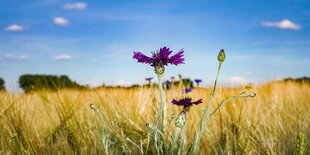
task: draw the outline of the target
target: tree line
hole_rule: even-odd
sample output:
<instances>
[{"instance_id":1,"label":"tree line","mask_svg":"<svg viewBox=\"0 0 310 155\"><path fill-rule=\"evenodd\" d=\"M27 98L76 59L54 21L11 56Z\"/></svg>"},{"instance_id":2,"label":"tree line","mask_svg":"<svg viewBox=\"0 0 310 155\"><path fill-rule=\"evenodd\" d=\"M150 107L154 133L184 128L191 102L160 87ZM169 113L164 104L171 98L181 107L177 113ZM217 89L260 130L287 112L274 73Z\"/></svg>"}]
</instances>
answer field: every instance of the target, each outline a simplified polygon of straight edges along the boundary
<instances>
[{"instance_id":1,"label":"tree line","mask_svg":"<svg viewBox=\"0 0 310 155\"><path fill-rule=\"evenodd\" d=\"M25 74L20 76L18 81L19 85L19 86L24 92L28 93L33 91L42 90L56 90L66 88L76 88L81 89L90 88L87 86L78 84L78 83L72 80L66 75L59 75L61 76L53 75L32 74ZM177 86L181 84L184 86L188 87L193 88L193 82L189 79L183 79L180 81L176 81L172 84ZM0 91L5 91L5 83L4 79L0 77ZM103 88L101 87L110 88L115 88L112 86L107 86L103 84L102 86L98 86L97 88ZM133 85L129 87L128 88L140 87L138 86L140 85ZM115 86L120 88L124 86Z\"/></svg>"},{"instance_id":2,"label":"tree line","mask_svg":"<svg viewBox=\"0 0 310 155\"><path fill-rule=\"evenodd\" d=\"M58 76L54 75L44 75L34 74L36 75L28 74L24 74L19 77L19 87L21 88L27 93L38 90L56 90L64 88L74 88L83 89L88 88L88 86L80 85L76 82L71 80L67 75L62 75ZM289 78L283 79L283 81L293 81L303 83L310 84L310 78L308 77L303 77L301 78L295 78L297 79ZM193 82L189 79L183 79L179 81L175 81L174 85L179 85L182 80L182 85L187 86L185 87L193 88ZM0 91L6 91L5 87L5 83L4 79L0 77ZM108 86L103 85L98 87L105 87L109 88L109 86ZM139 85L134 85L129 88L135 87L139 87Z\"/></svg>"},{"instance_id":3,"label":"tree line","mask_svg":"<svg viewBox=\"0 0 310 155\"><path fill-rule=\"evenodd\" d=\"M0 77L0 91L5 91L5 81L3 80L4 79Z\"/></svg>"},{"instance_id":4,"label":"tree line","mask_svg":"<svg viewBox=\"0 0 310 155\"><path fill-rule=\"evenodd\" d=\"M19 87L23 89L26 93L39 90L55 90L63 88L87 88L84 86L80 85L74 81L71 80L68 76L64 75L59 76L53 75L37 75L25 74L19 77Z\"/></svg>"}]
</instances>

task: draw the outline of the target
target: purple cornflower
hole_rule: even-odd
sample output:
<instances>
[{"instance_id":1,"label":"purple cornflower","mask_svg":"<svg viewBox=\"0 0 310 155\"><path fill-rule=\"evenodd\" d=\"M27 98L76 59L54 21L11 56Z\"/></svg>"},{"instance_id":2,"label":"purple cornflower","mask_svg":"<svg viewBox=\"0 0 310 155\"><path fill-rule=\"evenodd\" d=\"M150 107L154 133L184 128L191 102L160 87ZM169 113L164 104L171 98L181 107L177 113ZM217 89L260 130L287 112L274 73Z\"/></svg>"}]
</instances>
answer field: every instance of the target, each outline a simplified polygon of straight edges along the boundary
<instances>
[{"instance_id":1,"label":"purple cornflower","mask_svg":"<svg viewBox=\"0 0 310 155\"><path fill-rule=\"evenodd\" d=\"M200 99L196 101L192 102L192 99L188 97L185 97L185 98L178 100L179 101L175 100L175 99L171 101L171 103L176 105L179 106L183 106L183 109L177 118L175 124L176 122L176 127L181 128L185 125L186 121L186 112L189 111L190 107L194 104L197 105L201 103L202 103L202 99Z\"/></svg>"},{"instance_id":2,"label":"purple cornflower","mask_svg":"<svg viewBox=\"0 0 310 155\"><path fill-rule=\"evenodd\" d=\"M151 81L153 78L154 77L149 77L144 79L147 81L148 81L148 85L151 86Z\"/></svg>"},{"instance_id":3,"label":"purple cornflower","mask_svg":"<svg viewBox=\"0 0 310 155\"><path fill-rule=\"evenodd\" d=\"M171 82L168 80L166 80L165 83L166 88L168 88L169 89L171 85Z\"/></svg>"},{"instance_id":4,"label":"purple cornflower","mask_svg":"<svg viewBox=\"0 0 310 155\"><path fill-rule=\"evenodd\" d=\"M200 79L195 79L194 81L197 83L201 83L203 81Z\"/></svg>"},{"instance_id":5,"label":"purple cornflower","mask_svg":"<svg viewBox=\"0 0 310 155\"><path fill-rule=\"evenodd\" d=\"M152 57L149 57L145 55L140 52L134 52L133 59L135 59L142 63L148 64L154 67L155 69L156 74L163 74L164 70L164 66L168 65L169 63L173 65L177 65L185 63L184 62L183 53L184 53L183 49L182 49L174 55L170 56L169 56L172 52L169 48L165 47L161 48L160 49L160 50L156 52L152 52Z\"/></svg>"},{"instance_id":6,"label":"purple cornflower","mask_svg":"<svg viewBox=\"0 0 310 155\"><path fill-rule=\"evenodd\" d=\"M183 91L183 93L187 93L192 92L192 88L184 88Z\"/></svg>"},{"instance_id":7,"label":"purple cornflower","mask_svg":"<svg viewBox=\"0 0 310 155\"><path fill-rule=\"evenodd\" d=\"M183 109L187 111L188 111L190 107L194 104L197 105L201 103L202 103L202 99L200 99L196 101L192 102L192 99L188 97L185 97L185 98L178 100L178 101L174 99L174 100L171 101L171 103L176 105L179 106L183 106Z\"/></svg>"},{"instance_id":8,"label":"purple cornflower","mask_svg":"<svg viewBox=\"0 0 310 155\"><path fill-rule=\"evenodd\" d=\"M153 78L153 77L149 77L144 79L147 81L151 81Z\"/></svg>"},{"instance_id":9,"label":"purple cornflower","mask_svg":"<svg viewBox=\"0 0 310 155\"><path fill-rule=\"evenodd\" d=\"M194 80L196 83L198 87L200 82L201 84L202 80L200 79L196 79Z\"/></svg>"}]
</instances>

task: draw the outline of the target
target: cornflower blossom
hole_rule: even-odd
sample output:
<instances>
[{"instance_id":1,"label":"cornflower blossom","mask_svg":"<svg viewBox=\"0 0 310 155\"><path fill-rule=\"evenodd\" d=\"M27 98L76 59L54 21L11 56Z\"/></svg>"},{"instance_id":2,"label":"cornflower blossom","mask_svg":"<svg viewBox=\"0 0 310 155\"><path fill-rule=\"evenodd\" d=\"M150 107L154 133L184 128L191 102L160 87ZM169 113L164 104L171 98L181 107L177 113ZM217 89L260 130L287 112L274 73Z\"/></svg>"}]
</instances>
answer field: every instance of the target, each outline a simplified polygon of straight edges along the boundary
<instances>
[{"instance_id":1,"label":"cornflower blossom","mask_svg":"<svg viewBox=\"0 0 310 155\"><path fill-rule=\"evenodd\" d=\"M176 126L179 128L183 127L185 125L186 121L186 112L189 111L190 107L195 104L196 105L200 104L201 102L202 104L202 99L200 99L196 101L192 101L192 99L188 97L186 97L184 98L179 100L175 100L175 99L171 101L171 103L176 105L179 106L183 106L183 109L179 115L176 120Z\"/></svg>"},{"instance_id":2,"label":"cornflower blossom","mask_svg":"<svg viewBox=\"0 0 310 155\"><path fill-rule=\"evenodd\" d=\"M185 88L181 91L184 93L188 93L192 92L192 88Z\"/></svg>"},{"instance_id":3,"label":"cornflower blossom","mask_svg":"<svg viewBox=\"0 0 310 155\"><path fill-rule=\"evenodd\" d=\"M151 81L153 78L153 77L149 77L144 79L147 81Z\"/></svg>"},{"instance_id":4,"label":"cornflower blossom","mask_svg":"<svg viewBox=\"0 0 310 155\"><path fill-rule=\"evenodd\" d=\"M198 86L200 82L201 84L202 80L200 79L196 79L194 80L197 84Z\"/></svg>"},{"instance_id":5,"label":"cornflower blossom","mask_svg":"<svg viewBox=\"0 0 310 155\"><path fill-rule=\"evenodd\" d=\"M166 66L169 64L175 65L184 64L184 57L183 59L184 54L184 50L182 49L178 52L175 54L171 56L170 55L172 52L169 48L165 47L161 48L160 49L160 50L156 52L152 52L152 56L150 57L145 55L140 52L134 52L133 60L134 59L138 60L138 62L148 64L155 68L155 73L161 75L164 73L164 66Z\"/></svg>"}]
</instances>

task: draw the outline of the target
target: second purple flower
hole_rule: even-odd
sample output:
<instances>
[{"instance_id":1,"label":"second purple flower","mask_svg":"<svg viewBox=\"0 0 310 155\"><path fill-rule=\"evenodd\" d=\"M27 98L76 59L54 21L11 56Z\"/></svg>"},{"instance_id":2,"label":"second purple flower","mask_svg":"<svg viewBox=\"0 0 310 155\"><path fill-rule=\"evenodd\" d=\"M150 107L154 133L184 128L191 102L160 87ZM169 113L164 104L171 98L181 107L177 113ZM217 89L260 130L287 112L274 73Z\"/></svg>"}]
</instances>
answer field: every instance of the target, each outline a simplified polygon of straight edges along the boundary
<instances>
[{"instance_id":1,"label":"second purple flower","mask_svg":"<svg viewBox=\"0 0 310 155\"><path fill-rule=\"evenodd\" d=\"M183 109L188 110L190 106L191 107L193 104L197 105L201 103L202 103L202 99L200 99L196 101L192 101L192 99L188 97L186 97L184 98L179 100L175 100L175 99L171 101L171 103L176 105L179 106L183 106Z\"/></svg>"}]
</instances>

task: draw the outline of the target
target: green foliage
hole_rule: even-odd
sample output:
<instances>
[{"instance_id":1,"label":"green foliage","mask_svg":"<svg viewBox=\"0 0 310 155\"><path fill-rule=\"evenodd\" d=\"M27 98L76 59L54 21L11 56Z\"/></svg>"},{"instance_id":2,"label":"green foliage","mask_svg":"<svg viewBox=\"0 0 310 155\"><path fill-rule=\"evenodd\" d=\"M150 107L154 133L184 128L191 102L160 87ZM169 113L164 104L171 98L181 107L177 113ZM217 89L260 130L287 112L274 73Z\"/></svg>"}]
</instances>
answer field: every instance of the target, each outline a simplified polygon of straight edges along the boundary
<instances>
[{"instance_id":1,"label":"green foliage","mask_svg":"<svg viewBox=\"0 0 310 155\"><path fill-rule=\"evenodd\" d=\"M0 91L6 90L5 89L5 85L4 87L5 82L0 76Z\"/></svg>"},{"instance_id":2,"label":"green foliage","mask_svg":"<svg viewBox=\"0 0 310 155\"><path fill-rule=\"evenodd\" d=\"M187 78L183 79L182 79L178 81L173 82L175 83L173 84L177 86L182 85L184 87L189 88L193 88L194 86L193 85L193 81L191 79Z\"/></svg>"},{"instance_id":3,"label":"green foliage","mask_svg":"<svg viewBox=\"0 0 310 155\"><path fill-rule=\"evenodd\" d=\"M26 93L37 90L56 90L62 88L84 88L84 86L82 86L71 80L68 76L64 75L59 76L51 75L34 75L26 74L19 77L19 85Z\"/></svg>"},{"instance_id":4,"label":"green foliage","mask_svg":"<svg viewBox=\"0 0 310 155\"><path fill-rule=\"evenodd\" d=\"M305 134L303 133L301 131L297 137L296 141L295 154L296 155L304 155L305 153Z\"/></svg>"},{"instance_id":5,"label":"green foliage","mask_svg":"<svg viewBox=\"0 0 310 155\"><path fill-rule=\"evenodd\" d=\"M294 82L301 83L310 84L310 78L308 77L301 77L299 78L294 78L296 79L292 78L287 78L283 79L283 81L288 82Z\"/></svg>"}]
</instances>

